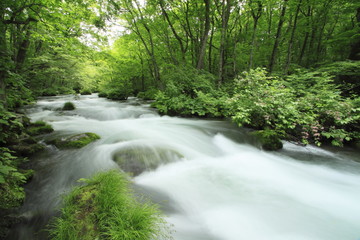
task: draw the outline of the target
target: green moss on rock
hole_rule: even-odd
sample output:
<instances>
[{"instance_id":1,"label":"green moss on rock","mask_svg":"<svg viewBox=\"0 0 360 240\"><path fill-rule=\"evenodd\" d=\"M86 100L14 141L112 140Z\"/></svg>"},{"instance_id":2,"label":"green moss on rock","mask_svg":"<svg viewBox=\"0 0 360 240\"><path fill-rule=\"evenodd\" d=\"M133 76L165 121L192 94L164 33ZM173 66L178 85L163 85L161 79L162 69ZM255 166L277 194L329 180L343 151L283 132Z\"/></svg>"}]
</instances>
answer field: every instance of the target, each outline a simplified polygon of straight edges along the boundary
<instances>
[{"instance_id":1,"label":"green moss on rock","mask_svg":"<svg viewBox=\"0 0 360 240\"><path fill-rule=\"evenodd\" d=\"M96 140L101 139L99 138L101 137L94 133L88 133L83 133L74 135L67 137L62 138L53 140L49 142L49 143L53 144L59 148L81 148Z\"/></svg>"},{"instance_id":2,"label":"green moss on rock","mask_svg":"<svg viewBox=\"0 0 360 240\"><path fill-rule=\"evenodd\" d=\"M36 121L38 122L31 123L29 127L26 130L26 131L30 136L34 136L44 134L53 132L54 130L51 125L48 124L42 121Z\"/></svg>"},{"instance_id":3,"label":"green moss on rock","mask_svg":"<svg viewBox=\"0 0 360 240\"><path fill-rule=\"evenodd\" d=\"M256 137L260 142L263 149L269 151L273 151L277 150L282 149L283 145L279 136L275 131L271 130L259 130L261 131L256 131L251 134Z\"/></svg>"},{"instance_id":4,"label":"green moss on rock","mask_svg":"<svg viewBox=\"0 0 360 240\"><path fill-rule=\"evenodd\" d=\"M75 105L71 102L66 102L63 107L62 110L67 111L74 110L75 109Z\"/></svg>"}]
</instances>

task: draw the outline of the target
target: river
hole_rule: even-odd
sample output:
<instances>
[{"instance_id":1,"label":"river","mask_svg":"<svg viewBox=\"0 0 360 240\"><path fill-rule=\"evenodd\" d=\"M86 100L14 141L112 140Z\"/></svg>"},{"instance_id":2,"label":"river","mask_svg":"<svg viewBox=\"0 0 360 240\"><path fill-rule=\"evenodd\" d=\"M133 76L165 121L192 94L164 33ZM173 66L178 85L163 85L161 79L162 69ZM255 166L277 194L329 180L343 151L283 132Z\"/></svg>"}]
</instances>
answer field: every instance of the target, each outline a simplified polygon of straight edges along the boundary
<instances>
[{"instance_id":1,"label":"river","mask_svg":"<svg viewBox=\"0 0 360 240\"><path fill-rule=\"evenodd\" d=\"M122 102L110 101L93 95L75 99L72 95L41 98L36 105L26 109L32 121L43 120L54 126L55 132L43 138L87 132L97 133L101 139L79 150L59 150L50 145L46 145L46 150L32 159L36 173L32 181L26 186L27 198L20 212L26 220L12 231L9 239L46 239L46 233L40 230L48 221L61 201L61 196L77 183L77 179L89 177L96 172L114 168L120 168L113 159L122 159L121 169L134 175L133 181L136 192L146 195L160 206L173 230L174 240L354 240L360 240L360 153L353 150L345 149L327 149L311 146L303 147L285 142L283 150L276 152L266 152L259 149L255 140L247 135L248 130L236 127L227 121L190 119L158 115L150 105L135 98ZM58 111L66 101L71 101L77 106L75 111Z\"/></svg>"}]
</instances>

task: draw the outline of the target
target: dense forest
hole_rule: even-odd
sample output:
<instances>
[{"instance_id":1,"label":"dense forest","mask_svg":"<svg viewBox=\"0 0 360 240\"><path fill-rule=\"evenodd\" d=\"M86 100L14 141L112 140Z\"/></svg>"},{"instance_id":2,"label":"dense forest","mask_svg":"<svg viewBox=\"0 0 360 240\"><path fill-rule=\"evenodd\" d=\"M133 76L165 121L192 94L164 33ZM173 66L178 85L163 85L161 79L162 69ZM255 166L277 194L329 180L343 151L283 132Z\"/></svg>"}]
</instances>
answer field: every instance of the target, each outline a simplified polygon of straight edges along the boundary
<instances>
[{"instance_id":1,"label":"dense forest","mask_svg":"<svg viewBox=\"0 0 360 240\"><path fill-rule=\"evenodd\" d=\"M242 0L167 0L91 0L87 1L67 0L2 0L0 4L0 149L0 209L8 210L20 205L25 195L21 185L27 181L29 171L17 169L26 162L26 154L20 154L15 146L32 134L26 128L33 124L17 109L35 101L37 97L65 94L88 94L98 92L100 96L115 100L126 100L130 95L153 101L152 105L162 114L190 117L228 118L238 125L258 130L264 139L285 139L304 144L358 145L360 140L360 3L356 0Z\"/></svg>"}]
</instances>

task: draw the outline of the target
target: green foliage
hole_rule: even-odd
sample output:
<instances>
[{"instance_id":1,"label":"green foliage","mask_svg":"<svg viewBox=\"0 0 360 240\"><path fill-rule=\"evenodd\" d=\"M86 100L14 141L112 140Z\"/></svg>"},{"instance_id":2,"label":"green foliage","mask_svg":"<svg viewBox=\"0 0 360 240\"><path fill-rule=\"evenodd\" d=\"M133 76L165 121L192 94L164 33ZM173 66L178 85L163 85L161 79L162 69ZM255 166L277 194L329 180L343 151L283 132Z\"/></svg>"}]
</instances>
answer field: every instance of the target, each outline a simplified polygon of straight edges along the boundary
<instances>
[{"instance_id":1,"label":"green foliage","mask_svg":"<svg viewBox=\"0 0 360 240\"><path fill-rule=\"evenodd\" d=\"M159 90L152 88L144 92L139 92L137 96L137 97L142 99L145 100L155 100L157 93L158 95Z\"/></svg>"},{"instance_id":2,"label":"green foliage","mask_svg":"<svg viewBox=\"0 0 360 240\"><path fill-rule=\"evenodd\" d=\"M123 88L111 90L107 92L107 97L108 99L117 100L127 100L128 97L132 94L132 90L128 88L125 87Z\"/></svg>"},{"instance_id":3,"label":"green foliage","mask_svg":"<svg viewBox=\"0 0 360 240\"><path fill-rule=\"evenodd\" d=\"M99 239L143 240L158 239L164 239L168 238L165 229L165 223L157 207L144 199L140 200L134 196L125 175L114 170L106 172L97 174L91 179L81 179L87 185L74 188L70 194L64 198L64 205L61 216L53 221L51 232L52 239L57 240L75 240L82 239L86 240Z\"/></svg>"},{"instance_id":4,"label":"green foliage","mask_svg":"<svg viewBox=\"0 0 360 240\"><path fill-rule=\"evenodd\" d=\"M88 89L83 89L85 90L81 90L80 93L82 95L90 95L93 93Z\"/></svg>"},{"instance_id":5,"label":"green foliage","mask_svg":"<svg viewBox=\"0 0 360 240\"><path fill-rule=\"evenodd\" d=\"M194 69L190 67L180 68L174 69L165 76L166 82L166 89L162 92L158 92L156 96L156 101L151 105L158 109L160 113L165 114L174 115L208 117L221 117L224 115L225 105L225 101L227 94L223 92L215 90L215 80L214 76L208 73Z\"/></svg>"},{"instance_id":6,"label":"green foliage","mask_svg":"<svg viewBox=\"0 0 360 240\"><path fill-rule=\"evenodd\" d=\"M279 78L267 76L266 71L262 69L256 69L245 73L236 80L236 92L228 101L232 118L239 126L244 125L260 129L273 129L279 132L288 134L302 140L303 143L314 142L319 145L329 139L333 145L342 145L344 141L348 141L358 139L359 127L359 120L360 116L359 111L359 99L344 99L337 90L336 86L332 83L332 79L325 73L315 71L313 72L301 72L291 75L285 81Z\"/></svg>"},{"instance_id":7,"label":"green foliage","mask_svg":"<svg viewBox=\"0 0 360 240\"><path fill-rule=\"evenodd\" d=\"M23 129L23 125L21 121L14 113L7 111L0 104L0 144L4 144L13 139L17 139L21 133Z\"/></svg>"},{"instance_id":8,"label":"green foliage","mask_svg":"<svg viewBox=\"0 0 360 240\"><path fill-rule=\"evenodd\" d=\"M66 102L65 104L64 102L64 105L62 109L63 110L67 111L70 110L74 110L75 108L75 107L74 103L70 102Z\"/></svg>"},{"instance_id":9,"label":"green foliage","mask_svg":"<svg viewBox=\"0 0 360 240\"><path fill-rule=\"evenodd\" d=\"M98 97L103 98L105 98L109 95L105 92L100 92L98 95Z\"/></svg>"},{"instance_id":10,"label":"green foliage","mask_svg":"<svg viewBox=\"0 0 360 240\"><path fill-rule=\"evenodd\" d=\"M13 156L13 152L6 148L0 146L0 209L9 209L17 207L21 205L25 197L25 193L21 185L24 184L26 180L26 176L18 171L17 166L19 162L17 158Z\"/></svg>"}]
</instances>

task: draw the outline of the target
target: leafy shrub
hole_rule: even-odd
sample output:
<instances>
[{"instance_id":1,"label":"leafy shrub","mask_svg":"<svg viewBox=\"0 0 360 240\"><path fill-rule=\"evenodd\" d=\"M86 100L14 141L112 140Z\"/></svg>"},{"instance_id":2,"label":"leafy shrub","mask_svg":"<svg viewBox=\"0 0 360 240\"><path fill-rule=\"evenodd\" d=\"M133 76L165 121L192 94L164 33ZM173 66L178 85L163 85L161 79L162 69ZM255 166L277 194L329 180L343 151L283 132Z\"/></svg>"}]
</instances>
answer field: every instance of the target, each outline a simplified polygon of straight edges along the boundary
<instances>
[{"instance_id":1,"label":"leafy shrub","mask_svg":"<svg viewBox=\"0 0 360 240\"><path fill-rule=\"evenodd\" d=\"M18 117L12 112L7 111L2 107L4 106L0 105L0 144L3 145L10 141L19 137L19 136L22 132L24 128L23 124L22 123Z\"/></svg>"},{"instance_id":2,"label":"leafy shrub","mask_svg":"<svg viewBox=\"0 0 360 240\"><path fill-rule=\"evenodd\" d=\"M13 153L8 149L0 146L0 209L9 209L17 207L21 205L25 197L25 193L23 188L24 187L20 186L26 182L26 178L23 174L18 171L17 166L19 162L17 158L12 155Z\"/></svg>"},{"instance_id":3,"label":"leafy shrub","mask_svg":"<svg viewBox=\"0 0 360 240\"><path fill-rule=\"evenodd\" d=\"M70 194L65 197L61 216L53 221L51 232L52 239L57 240L98 239L146 240L153 239L166 239L167 237L165 222L156 206L143 199L141 202L134 196L129 186L129 182L124 175L114 170L97 174L91 179L81 179L87 185L74 188Z\"/></svg>"},{"instance_id":4,"label":"leafy shrub","mask_svg":"<svg viewBox=\"0 0 360 240\"><path fill-rule=\"evenodd\" d=\"M109 91L107 97L108 99L117 100L127 100L130 95L131 95L132 91L126 88L121 88L123 89L116 89Z\"/></svg>"},{"instance_id":5,"label":"leafy shrub","mask_svg":"<svg viewBox=\"0 0 360 240\"><path fill-rule=\"evenodd\" d=\"M59 94L57 90L52 88L50 89L46 89L41 92L41 96L55 96Z\"/></svg>"},{"instance_id":6,"label":"leafy shrub","mask_svg":"<svg viewBox=\"0 0 360 240\"><path fill-rule=\"evenodd\" d=\"M93 93L88 89L84 89L80 91L80 94L83 95L90 95Z\"/></svg>"},{"instance_id":7,"label":"leafy shrub","mask_svg":"<svg viewBox=\"0 0 360 240\"><path fill-rule=\"evenodd\" d=\"M105 98L109 95L105 92L100 92L98 95L98 97L103 98Z\"/></svg>"},{"instance_id":8,"label":"leafy shrub","mask_svg":"<svg viewBox=\"0 0 360 240\"><path fill-rule=\"evenodd\" d=\"M145 100L155 100L156 96L159 91L160 90L155 89L151 88L153 89L150 89L144 92L139 92L137 95L137 97Z\"/></svg>"},{"instance_id":9,"label":"leafy shrub","mask_svg":"<svg viewBox=\"0 0 360 240\"><path fill-rule=\"evenodd\" d=\"M360 110L357 99L344 99L340 94L329 75L321 72L299 72L288 77L286 81L276 77L272 77L268 76L265 70L258 68L249 72L245 72L236 79L235 87L236 92L228 101L230 108L230 115L235 122L239 125L246 125L258 129L273 129L282 134L288 134L301 140L303 143L314 142L319 145L329 139L333 145L341 146L343 142L358 139L359 127Z\"/></svg>"},{"instance_id":10,"label":"leafy shrub","mask_svg":"<svg viewBox=\"0 0 360 240\"><path fill-rule=\"evenodd\" d=\"M64 104L64 105L62 109L62 110L66 111L70 110L74 110L75 109L75 105L71 102L67 102L65 103Z\"/></svg>"}]
</instances>

